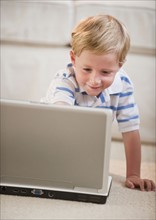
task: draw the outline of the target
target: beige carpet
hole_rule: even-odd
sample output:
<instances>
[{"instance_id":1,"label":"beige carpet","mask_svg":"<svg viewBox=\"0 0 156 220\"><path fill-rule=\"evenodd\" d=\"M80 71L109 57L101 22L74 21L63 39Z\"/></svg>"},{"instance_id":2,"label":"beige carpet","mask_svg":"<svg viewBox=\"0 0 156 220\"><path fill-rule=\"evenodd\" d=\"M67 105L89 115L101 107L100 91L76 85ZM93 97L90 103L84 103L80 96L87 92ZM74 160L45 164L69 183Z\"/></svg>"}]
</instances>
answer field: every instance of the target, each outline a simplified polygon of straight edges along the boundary
<instances>
[{"instance_id":1,"label":"beige carpet","mask_svg":"<svg viewBox=\"0 0 156 220\"><path fill-rule=\"evenodd\" d=\"M123 220L121 219L130 220L156 220L155 209L156 208L155 193L153 192L142 192L138 190L131 190L124 187L125 166L124 151L123 145L117 142L113 142L112 145L111 156L110 169L110 173L113 177L113 181L111 189L110 194L105 205L94 204L90 203L76 202L59 200L55 200L36 198L12 196L1 195L1 219L22 219L86 219L90 219ZM152 178L155 182L155 146L143 146L142 151L142 176L146 178Z\"/></svg>"}]
</instances>

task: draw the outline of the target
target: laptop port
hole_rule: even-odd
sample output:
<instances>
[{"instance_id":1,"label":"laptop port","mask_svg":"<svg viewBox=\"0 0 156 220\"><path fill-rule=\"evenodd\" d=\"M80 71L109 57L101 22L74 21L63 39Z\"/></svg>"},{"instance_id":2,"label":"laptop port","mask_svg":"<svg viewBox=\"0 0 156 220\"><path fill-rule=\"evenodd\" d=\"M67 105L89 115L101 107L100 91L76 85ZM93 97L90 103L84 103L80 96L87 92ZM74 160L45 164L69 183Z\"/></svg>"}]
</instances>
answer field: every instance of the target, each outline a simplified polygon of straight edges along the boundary
<instances>
[{"instance_id":1,"label":"laptop port","mask_svg":"<svg viewBox=\"0 0 156 220\"><path fill-rule=\"evenodd\" d=\"M53 192L49 192L48 195L49 196L47 197L54 198L54 193Z\"/></svg>"},{"instance_id":2,"label":"laptop port","mask_svg":"<svg viewBox=\"0 0 156 220\"><path fill-rule=\"evenodd\" d=\"M28 192L27 191L26 189L22 189L21 192L22 193L24 194Z\"/></svg>"},{"instance_id":3,"label":"laptop port","mask_svg":"<svg viewBox=\"0 0 156 220\"><path fill-rule=\"evenodd\" d=\"M13 190L14 193L19 193L19 189L16 188L14 189Z\"/></svg>"},{"instance_id":4,"label":"laptop port","mask_svg":"<svg viewBox=\"0 0 156 220\"><path fill-rule=\"evenodd\" d=\"M42 196L40 195L44 194L43 190L38 189L34 189L30 192L36 196Z\"/></svg>"}]
</instances>

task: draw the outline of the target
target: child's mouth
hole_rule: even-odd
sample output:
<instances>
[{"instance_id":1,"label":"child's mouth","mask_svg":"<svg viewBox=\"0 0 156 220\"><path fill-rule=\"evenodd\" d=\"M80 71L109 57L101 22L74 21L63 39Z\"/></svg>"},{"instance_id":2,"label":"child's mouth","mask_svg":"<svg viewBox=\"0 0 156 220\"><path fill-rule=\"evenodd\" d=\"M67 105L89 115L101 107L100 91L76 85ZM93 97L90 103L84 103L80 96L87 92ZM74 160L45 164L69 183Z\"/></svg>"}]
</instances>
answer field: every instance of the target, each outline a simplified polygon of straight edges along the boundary
<instances>
[{"instance_id":1,"label":"child's mouth","mask_svg":"<svg viewBox=\"0 0 156 220\"><path fill-rule=\"evenodd\" d=\"M88 85L89 88L93 90L101 89L99 88L102 86L96 86Z\"/></svg>"}]
</instances>

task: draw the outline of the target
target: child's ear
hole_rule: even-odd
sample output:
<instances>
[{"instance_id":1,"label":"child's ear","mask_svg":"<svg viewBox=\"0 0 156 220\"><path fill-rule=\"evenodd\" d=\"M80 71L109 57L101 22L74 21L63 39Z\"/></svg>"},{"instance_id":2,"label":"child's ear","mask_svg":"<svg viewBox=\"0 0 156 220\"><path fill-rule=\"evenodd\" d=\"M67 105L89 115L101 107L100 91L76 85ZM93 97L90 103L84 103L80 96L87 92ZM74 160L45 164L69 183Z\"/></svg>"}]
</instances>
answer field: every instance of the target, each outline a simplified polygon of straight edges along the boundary
<instances>
[{"instance_id":1,"label":"child's ear","mask_svg":"<svg viewBox=\"0 0 156 220\"><path fill-rule=\"evenodd\" d=\"M70 58L73 65L74 67L75 63L75 55L73 51L71 49L70 54Z\"/></svg>"},{"instance_id":2,"label":"child's ear","mask_svg":"<svg viewBox=\"0 0 156 220\"><path fill-rule=\"evenodd\" d=\"M119 68L121 68L126 61L126 58L123 62L119 62Z\"/></svg>"},{"instance_id":3,"label":"child's ear","mask_svg":"<svg viewBox=\"0 0 156 220\"><path fill-rule=\"evenodd\" d=\"M123 65L124 64L120 62L119 64L119 68L121 68Z\"/></svg>"}]
</instances>

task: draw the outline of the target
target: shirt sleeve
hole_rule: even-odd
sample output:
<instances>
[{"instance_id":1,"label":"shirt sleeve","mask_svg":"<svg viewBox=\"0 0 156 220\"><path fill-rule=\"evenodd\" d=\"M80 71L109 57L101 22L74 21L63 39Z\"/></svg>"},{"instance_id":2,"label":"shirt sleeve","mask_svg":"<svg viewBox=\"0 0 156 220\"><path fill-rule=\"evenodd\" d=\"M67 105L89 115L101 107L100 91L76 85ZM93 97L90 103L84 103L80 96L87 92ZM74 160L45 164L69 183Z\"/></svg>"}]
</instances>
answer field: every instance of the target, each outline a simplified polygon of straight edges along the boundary
<instances>
[{"instance_id":1,"label":"shirt sleeve","mask_svg":"<svg viewBox=\"0 0 156 220\"><path fill-rule=\"evenodd\" d=\"M70 105L74 105L75 101L75 89L74 85L71 80L68 79L70 78L67 78L55 77L52 81L49 87L45 98L42 99L43 102L54 104L58 102L64 102Z\"/></svg>"},{"instance_id":2,"label":"shirt sleeve","mask_svg":"<svg viewBox=\"0 0 156 220\"><path fill-rule=\"evenodd\" d=\"M119 129L122 133L131 131L139 129L139 122L140 124L139 113L138 108L134 98L134 90L133 85L129 77L127 76L126 76L121 77L121 78L123 85L123 89L121 93L120 93L118 106L117 109L116 116L118 124Z\"/></svg>"}]
</instances>

